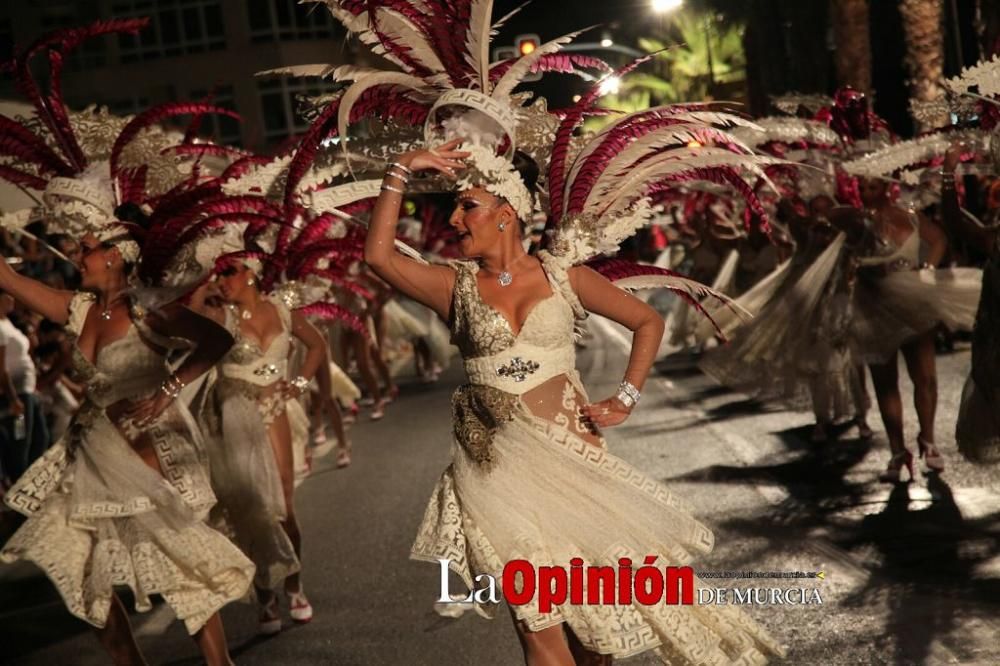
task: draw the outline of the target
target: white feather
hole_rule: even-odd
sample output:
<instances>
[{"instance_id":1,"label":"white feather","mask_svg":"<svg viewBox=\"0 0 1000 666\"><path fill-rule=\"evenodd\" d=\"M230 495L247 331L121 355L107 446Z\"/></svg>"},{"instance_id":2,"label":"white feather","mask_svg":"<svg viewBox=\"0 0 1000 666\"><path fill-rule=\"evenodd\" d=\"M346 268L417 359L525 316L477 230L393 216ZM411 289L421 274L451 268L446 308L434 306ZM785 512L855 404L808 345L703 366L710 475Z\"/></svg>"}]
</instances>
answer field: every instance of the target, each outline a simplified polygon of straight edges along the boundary
<instances>
[{"instance_id":1,"label":"white feather","mask_svg":"<svg viewBox=\"0 0 1000 666\"><path fill-rule=\"evenodd\" d=\"M379 30L402 47L409 49L409 55L432 72L440 72L445 71L445 67L431 46L413 23L406 17L394 11L380 8L377 14L377 23Z\"/></svg>"},{"instance_id":2,"label":"white feather","mask_svg":"<svg viewBox=\"0 0 1000 666\"><path fill-rule=\"evenodd\" d=\"M335 72L339 68L335 65L327 64L312 64L310 65L303 65L291 66L265 70L255 73L255 76L269 76L274 75L298 77L316 77L325 78Z\"/></svg>"},{"instance_id":3,"label":"white feather","mask_svg":"<svg viewBox=\"0 0 1000 666\"><path fill-rule=\"evenodd\" d=\"M645 289L666 288L676 291L683 291L696 300L711 298L719 301L732 309L741 320L748 321L754 316L732 298L709 286L695 280L680 276L656 275L644 275L624 278L612 282L620 288L631 291Z\"/></svg>"},{"instance_id":4,"label":"white feather","mask_svg":"<svg viewBox=\"0 0 1000 666\"><path fill-rule=\"evenodd\" d=\"M491 32L490 22L493 9L493 0L472 0L470 11L470 21L466 39L466 52L465 59L479 78L480 91L489 96L490 90L489 68L490 62L489 52Z\"/></svg>"}]
</instances>

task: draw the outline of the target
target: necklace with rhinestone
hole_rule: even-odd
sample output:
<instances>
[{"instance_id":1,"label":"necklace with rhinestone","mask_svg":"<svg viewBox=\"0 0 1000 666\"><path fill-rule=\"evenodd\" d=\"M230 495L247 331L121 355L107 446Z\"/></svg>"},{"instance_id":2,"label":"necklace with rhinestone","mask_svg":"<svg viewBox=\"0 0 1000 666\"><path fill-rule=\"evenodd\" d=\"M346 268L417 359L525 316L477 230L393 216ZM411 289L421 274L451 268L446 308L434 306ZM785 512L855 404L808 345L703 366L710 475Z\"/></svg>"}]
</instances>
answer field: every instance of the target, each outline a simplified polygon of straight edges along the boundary
<instances>
[{"instance_id":1,"label":"necklace with rhinestone","mask_svg":"<svg viewBox=\"0 0 1000 666\"><path fill-rule=\"evenodd\" d=\"M500 271L497 275L498 284L502 287L507 287L513 282L513 276L510 271L515 266L526 257L531 255L524 254L506 269Z\"/></svg>"},{"instance_id":2,"label":"necklace with rhinestone","mask_svg":"<svg viewBox=\"0 0 1000 666\"><path fill-rule=\"evenodd\" d=\"M122 297L117 297L107 304L107 305L100 313L100 318L104 321L110 321L112 317L114 307L117 302Z\"/></svg>"}]
</instances>

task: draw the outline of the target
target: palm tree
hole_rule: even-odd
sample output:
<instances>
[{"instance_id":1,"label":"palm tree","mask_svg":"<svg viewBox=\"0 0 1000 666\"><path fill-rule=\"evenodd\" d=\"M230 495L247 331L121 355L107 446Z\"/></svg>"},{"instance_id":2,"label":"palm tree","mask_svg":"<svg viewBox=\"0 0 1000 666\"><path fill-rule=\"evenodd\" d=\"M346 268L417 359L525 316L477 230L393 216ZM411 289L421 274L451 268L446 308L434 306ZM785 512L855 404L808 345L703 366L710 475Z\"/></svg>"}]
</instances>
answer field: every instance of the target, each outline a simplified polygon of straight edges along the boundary
<instances>
[{"instance_id":1,"label":"palm tree","mask_svg":"<svg viewBox=\"0 0 1000 666\"><path fill-rule=\"evenodd\" d=\"M835 68L839 87L848 85L869 95L872 91L872 68L869 25L869 9L868 0L830 0L830 17L837 47L834 53Z\"/></svg>"},{"instance_id":2,"label":"palm tree","mask_svg":"<svg viewBox=\"0 0 1000 666\"><path fill-rule=\"evenodd\" d=\"M906 39L906 53L905 60L910 76L909 82L912 100L920 102L933 101L943 96L942 80L944 76L944 50L942 25L943 17L943 0L901 0L900 8ZM942 118L927 124L932 127L939 125L946 119ZM922 129L920 121L916 121L918 130Z\"/></svg>"},{"instance_id":3,"label":"palm tree","mask_svg":"<svg viewBox=\"0 0 1000 666\"><path fill-rule=\"evenodd\" d=\"M624 78L617 94L604 96L601 107L627 113L666 103L709 100L720 90L742 82L745 76L746 62L742 43L743 23L728 21L721 23L713 20L714 13L684 10L671 15L670 38L639 38L639 46L644 52L657 54L651 64ZM587 125L587 129L598 129L608 121L602 118L592 118Z\"/></svg>"}]
</instances>

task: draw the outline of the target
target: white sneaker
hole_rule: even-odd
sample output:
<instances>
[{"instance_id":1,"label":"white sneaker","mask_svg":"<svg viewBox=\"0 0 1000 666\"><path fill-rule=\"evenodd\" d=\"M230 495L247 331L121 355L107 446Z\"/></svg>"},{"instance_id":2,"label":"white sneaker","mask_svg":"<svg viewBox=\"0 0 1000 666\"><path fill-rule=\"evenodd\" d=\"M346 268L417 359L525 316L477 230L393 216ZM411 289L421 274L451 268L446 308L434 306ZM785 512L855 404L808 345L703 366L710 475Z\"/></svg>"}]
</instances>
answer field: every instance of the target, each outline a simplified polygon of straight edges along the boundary
<instances>
[{"instance_id":1,"label":"white sneaker","mask_svg":"<svg viewBox=\"0 0 1000 666\"><path fill-rule=\"evenodd\" d=\"M290 615L293 621L297 623L304 624L310 622L313 617L313 608L300 588L300 591L296 593L286 591L289 600L290 610Z\"/></svg>"},{"instance_id":2,"label":"white sneaker","mask_svg":"<svg viewBox=\"0 0 1000 666\"><path fill-rule=\"evenodd\" d=\"M282 630L282 623L278 609L278 599L275 593L268 604L259 604L259 610L258 633L264 636L274 636Z\"/></svg>"}]
</instances>

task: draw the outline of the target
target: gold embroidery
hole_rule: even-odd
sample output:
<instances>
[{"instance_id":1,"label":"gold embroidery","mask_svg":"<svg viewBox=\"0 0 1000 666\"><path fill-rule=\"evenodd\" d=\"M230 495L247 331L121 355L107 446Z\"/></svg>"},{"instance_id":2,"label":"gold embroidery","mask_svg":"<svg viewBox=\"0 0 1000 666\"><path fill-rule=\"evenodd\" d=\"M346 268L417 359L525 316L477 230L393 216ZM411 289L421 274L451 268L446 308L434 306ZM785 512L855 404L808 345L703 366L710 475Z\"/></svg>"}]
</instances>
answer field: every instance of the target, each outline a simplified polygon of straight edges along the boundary
<instances>
[{"instance_id":1,"label":"gold embroidery","mask_svg":"<svg viewBox=\"0 0 1000 666\"><path fill-rule=\"evenodd\" d=\"M469 457L488 472L494 461L493 437L502 425L512 420L517 403L517 396L489 386L468 384L460 387L454 393L452 399L454 436Z\"/></svg>"}]
</instances>

